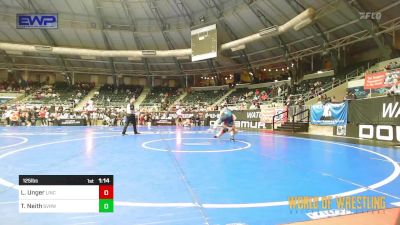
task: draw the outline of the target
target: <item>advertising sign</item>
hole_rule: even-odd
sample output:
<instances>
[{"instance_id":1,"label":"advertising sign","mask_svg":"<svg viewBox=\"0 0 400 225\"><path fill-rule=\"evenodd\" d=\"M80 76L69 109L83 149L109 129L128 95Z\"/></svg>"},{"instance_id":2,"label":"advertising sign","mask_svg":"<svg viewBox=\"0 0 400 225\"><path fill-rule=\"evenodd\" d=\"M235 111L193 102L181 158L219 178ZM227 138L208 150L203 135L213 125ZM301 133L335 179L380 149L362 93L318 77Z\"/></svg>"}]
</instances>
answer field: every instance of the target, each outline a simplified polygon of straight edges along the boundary
<instances>
[{"instance_id":1,"label":"advertising sign","mask_svg":"<svg viewBox=\"0 0 400 225\"><path fill-rule=\"evenodd\" d=\"M16 17L16 28L19 29L57 29L58 27L58 14L56 13L40 13L38 14L17 14Z\"/></svg>"},{"instance_id":2,"label":"advertising sign","mask_svg":"<svg viewBox=\"0 0 400 225\"><path fill-rule=\"evenodd\" d=\"M349 103L346 102L342 103L333 103L319 104L311 106L311 124L320 125L341 126L346 125L347 123L347 118L348 104Z\"/></svg>"}]
</instances>

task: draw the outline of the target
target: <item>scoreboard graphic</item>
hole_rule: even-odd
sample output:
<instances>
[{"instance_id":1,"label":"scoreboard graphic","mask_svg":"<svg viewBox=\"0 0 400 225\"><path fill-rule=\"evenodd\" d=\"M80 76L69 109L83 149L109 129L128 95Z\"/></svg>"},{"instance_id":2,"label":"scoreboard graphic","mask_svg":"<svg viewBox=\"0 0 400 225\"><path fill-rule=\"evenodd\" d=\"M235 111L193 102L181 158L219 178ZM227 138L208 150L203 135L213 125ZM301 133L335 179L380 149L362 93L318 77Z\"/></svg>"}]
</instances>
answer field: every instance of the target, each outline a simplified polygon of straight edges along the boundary
<instances>
[{"instance_id":1,"label":"scoreboard graphic","mask_svg":"<svg viewBox=\"0 0 400 225\"><path fill-rule=\"evenodd\" d=\"M109 213L114 211L113 175L19 175L19 212L22 213Z\"/></svg>"},{"instance_id":2,"label":"scoreboard graphic","mask_svg":"<svg viewBox=\"0 0 400 225\"><path fill-rule=\"evenodd\" d=\"M192 61L198 61L217 57L218 46L217 39L217 28L215 23L214 25L212 25L193 30L191 32L191 39L192 57Z\"/></svg>"}]
</instances>

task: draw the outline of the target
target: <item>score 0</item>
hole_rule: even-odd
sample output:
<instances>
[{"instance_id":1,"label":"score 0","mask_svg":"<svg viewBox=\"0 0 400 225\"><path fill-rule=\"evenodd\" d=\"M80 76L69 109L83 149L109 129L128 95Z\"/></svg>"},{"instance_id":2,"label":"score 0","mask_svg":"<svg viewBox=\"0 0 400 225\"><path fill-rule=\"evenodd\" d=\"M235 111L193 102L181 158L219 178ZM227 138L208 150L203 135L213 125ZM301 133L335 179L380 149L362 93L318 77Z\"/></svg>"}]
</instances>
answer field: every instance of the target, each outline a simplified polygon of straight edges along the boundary
<instances>
[{"instance_id":1,"label":"score 0","mask_svg":"<svg viewBox=\"0 0 400 225\"><path fill-rule=\"evenodd\" d=\"M113 185L100 185L99 188L99 212L113 212L114 205L113 196Z\"/></svg>"}]
</instances>

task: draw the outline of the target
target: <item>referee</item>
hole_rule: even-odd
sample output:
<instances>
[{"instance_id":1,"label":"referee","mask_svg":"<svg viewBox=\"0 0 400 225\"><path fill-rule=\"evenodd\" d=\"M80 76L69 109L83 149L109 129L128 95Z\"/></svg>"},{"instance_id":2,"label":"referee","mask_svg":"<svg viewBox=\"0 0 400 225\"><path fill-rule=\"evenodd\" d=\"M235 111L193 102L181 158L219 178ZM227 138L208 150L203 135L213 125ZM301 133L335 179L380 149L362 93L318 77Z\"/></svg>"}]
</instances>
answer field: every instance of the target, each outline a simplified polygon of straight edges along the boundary
<instances>
[{"instance_id":1,"label":"referee","mask_svg":"<svg viewBox=\"0 0 400 225\"><path fill-rule=\"evenodd\" d=\"M126 107L127 112L127 116L125 125L122 132L122 135L126 135L126 131L128 126L129 126L129 123L132 123L133 125L133 129L135 134L141 134L137 131L136 122L134 106L135 98L133 98L135 97L131 98L129 103L127 105L127 109Z\"/></svg>"}]
</instances>

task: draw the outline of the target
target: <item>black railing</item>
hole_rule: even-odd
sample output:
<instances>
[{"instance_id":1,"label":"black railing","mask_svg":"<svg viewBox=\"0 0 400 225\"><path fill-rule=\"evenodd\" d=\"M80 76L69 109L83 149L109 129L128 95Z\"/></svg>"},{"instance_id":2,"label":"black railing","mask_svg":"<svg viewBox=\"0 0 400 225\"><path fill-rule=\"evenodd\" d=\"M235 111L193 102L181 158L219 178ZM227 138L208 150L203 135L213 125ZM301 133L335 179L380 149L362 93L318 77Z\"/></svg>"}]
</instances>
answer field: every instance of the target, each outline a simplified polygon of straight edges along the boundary
<instances>
[{"instance_id":1,"label":"black railing","mask_svg":"<svg viewBox=\"0 0 400 225\"><path fill-rule=\"evenodd\" d=\"M281 112L273 116L272 121L272 130L275 130L275 117L279 116L286 113L286 118L288 118L288 114L289 110L287 110L282 112Z\"/></svg>"},{"instance_id":2,"label":"black railing","mask_svg":"<svg viewBox=\"0 0 400 225\"><path fill-rule=\"evenodd\" d=\"M295 122L296 122L295 120L296 116L300 115L304 115L305 112L307 112L307 115L306 116L301 118L297 121L302 122L303 122L303 120L307 118L307 127L310 121L310 109L306 109L304 110L299 112L293 115L292 116L292 131L294 134L295 130Z\"/></svg>"}]
</instances>

